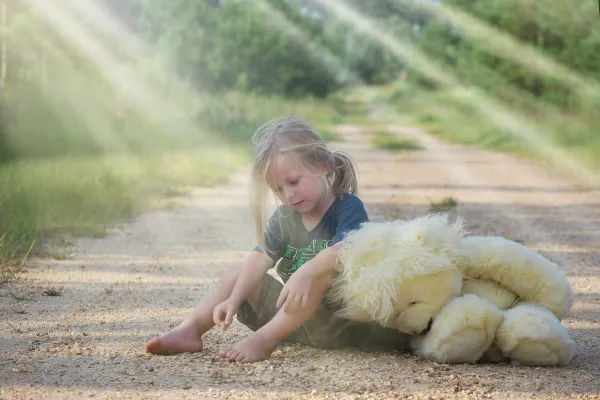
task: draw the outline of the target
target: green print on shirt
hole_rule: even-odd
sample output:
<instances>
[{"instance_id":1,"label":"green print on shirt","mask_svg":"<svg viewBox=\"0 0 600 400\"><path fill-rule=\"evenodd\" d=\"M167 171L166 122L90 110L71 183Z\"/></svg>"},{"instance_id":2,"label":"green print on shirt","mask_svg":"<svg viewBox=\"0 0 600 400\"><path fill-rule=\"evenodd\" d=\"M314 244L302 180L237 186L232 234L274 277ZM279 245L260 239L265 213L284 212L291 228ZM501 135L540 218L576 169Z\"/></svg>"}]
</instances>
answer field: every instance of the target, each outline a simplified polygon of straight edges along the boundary
<instances>
[{"instance_id":1,"label":"green print on shirt","mask_svg":"<svg viewBox=\"0 0 600 400\"><path fill-rule=\"evenodd\" d=\"M332 245L332 240L315 239L305 249L298 249L288 245L285 251L281 261L277 269L286 275L290 275L307 262L311 260L321 251Z\"/></svg>"}]
</instances>

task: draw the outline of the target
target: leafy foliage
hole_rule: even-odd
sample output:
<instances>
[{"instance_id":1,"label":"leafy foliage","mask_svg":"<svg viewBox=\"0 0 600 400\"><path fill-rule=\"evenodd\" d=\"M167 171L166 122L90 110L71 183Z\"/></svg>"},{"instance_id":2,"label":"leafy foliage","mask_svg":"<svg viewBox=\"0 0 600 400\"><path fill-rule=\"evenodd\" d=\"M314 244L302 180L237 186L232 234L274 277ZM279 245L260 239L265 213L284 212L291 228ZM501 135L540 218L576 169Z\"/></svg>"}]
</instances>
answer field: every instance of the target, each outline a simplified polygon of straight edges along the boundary
<instances>
[{"instance_id":1,"label":"leafy foliage","mask_svg":"<svg viewBox=\"0 0 600 400\"><path fill-rule=\"evenodd\" d=\"M502 51L490 45L489 35L473 36L467 35L468 25L462 26L439 19L431 21L426 25L418 39L418 44L429 55L453 70L465 85L474 85L501 99L512 102L518 101L520 106L534 108L544 104L570 110L574 110L582 106L577 88L569 84L570 75L580 75L598 82L600 77L600 26L597 22L598 4L592 0L581 1L577 6L564 2L552 0L533 1L515 0L445 0L444 5L461 12L494 31L511 39L514 45ZM530 48L547 61L560 67L553 70L542 68L533 60L518 54Z\"/></svg>"}]
</instances>

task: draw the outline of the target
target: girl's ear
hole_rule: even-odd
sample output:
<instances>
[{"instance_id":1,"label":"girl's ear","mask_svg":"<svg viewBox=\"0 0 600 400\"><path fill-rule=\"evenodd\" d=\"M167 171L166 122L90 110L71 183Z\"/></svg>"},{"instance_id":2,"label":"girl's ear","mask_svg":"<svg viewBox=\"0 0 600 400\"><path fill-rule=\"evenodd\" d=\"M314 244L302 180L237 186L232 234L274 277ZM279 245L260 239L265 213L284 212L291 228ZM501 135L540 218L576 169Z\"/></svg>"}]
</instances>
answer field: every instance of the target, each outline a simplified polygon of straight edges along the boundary
<instances>
[{"instance_id":1,"label":"girl's ear","mask_svg":"<svg viewBox=\"0 0 600 400\"><path fill-rule=\"evenodd\" d=\"M330 165L326 163L322 163L319 167L320 172L323 176L328 177L333 173L333 169L332 169L331 165Z\"/></svg>"}]
</instances>

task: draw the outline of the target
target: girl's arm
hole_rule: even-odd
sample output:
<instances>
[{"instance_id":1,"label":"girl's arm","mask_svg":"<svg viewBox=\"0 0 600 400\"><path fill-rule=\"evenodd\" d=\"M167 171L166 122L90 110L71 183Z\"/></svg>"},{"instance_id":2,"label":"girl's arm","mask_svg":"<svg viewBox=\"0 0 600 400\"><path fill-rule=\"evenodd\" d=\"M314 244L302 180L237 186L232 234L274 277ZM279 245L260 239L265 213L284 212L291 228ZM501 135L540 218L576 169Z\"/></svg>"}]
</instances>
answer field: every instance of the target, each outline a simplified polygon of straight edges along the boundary
<instances>
[{"instance_id":1,"label":"girl's arm","mask_svg":"<svg viewBox=\"0 0 600 400\"><path fill-rule=\"evenodd\" d=\"M334 277L333 272L337 265L338 251L343 242L339 242L334 245L325 249L320 252L311 260L304 264L301 268L294 272L282 290L276 304L277 309L286 304L285 311L290 311L297 307L303 307L307 304L309 296L311 295L316 281L323 280L330 281Z\"/></svg>"},{"instance_id":2,"label":"girl's arm","mask_svg":"<svg viewBox=\"0 0 600 400\"><path fill-rule=\"evenodd\" d=\"M247 298L255 287L260 283L268 269L274 265L274 261L262 253L252 251L246 260L245 264L240 273L232 291L228 299L217 305L213 310L213 320L216 325L220 326L224 329L232 323L234 315L238 312L240 306ZM223 319L223 314L226 317Z\"/></svg>"},{"instance_id":3,"label":"girl's arm","mask_svg":"<svg viewBox=\"0 0 600 400\"><path fill-rule=\"evenodd\" d=\"M275 262L265 254L257 251L252 251L250 255L249 255L233 289L229 299L239 307L246 299L254 288L259 284L268 270L274 266Z\"/></svg>"},{"instance_id":4,"label":"girl's arm","mask_svg":"<svg viewBox=\"0 0 600 400\"><path fill-rule=\"evenodd\" d=\"M310 274L315 277L319 277L325 274L332 272L338 264L338 251L343 242L339 242L334 245L327 248L318 253L314 258L302 266L300 270L306 270L305 272Z\"/></svg>"}]
</instances>

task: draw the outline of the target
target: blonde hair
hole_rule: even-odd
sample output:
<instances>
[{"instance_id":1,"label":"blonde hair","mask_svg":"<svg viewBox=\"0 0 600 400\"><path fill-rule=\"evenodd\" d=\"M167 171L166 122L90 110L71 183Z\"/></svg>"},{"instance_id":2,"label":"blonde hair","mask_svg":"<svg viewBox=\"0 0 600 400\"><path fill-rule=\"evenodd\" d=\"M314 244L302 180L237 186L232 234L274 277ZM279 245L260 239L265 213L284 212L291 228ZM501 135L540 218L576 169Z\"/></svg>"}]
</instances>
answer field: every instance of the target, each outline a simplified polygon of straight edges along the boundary
<instances>
[{"instance_id":1,"label":"blonde hair","mask_svg":"<svg viewBox=\"0 0 600 400\"><path fill-rule=\"evenodd\" d=\"M326 178L335 198L342 198L344 193L357 194L357 168L351 157L343 151L330 150L323 139L311 125L300 117L292 116L287 118L273 120L263 126L254 134L252 141L256 148L256 155L253 166L252 174L253 186L251 192L251 205L255 224L257 240L262 250L266 250L263 236L266 225L266 195L269 190L266 181L267 170L274 157L283 153L294 153L300 162L312 165L326 165L330 172Z\"/></svg>"}]
</instances>

